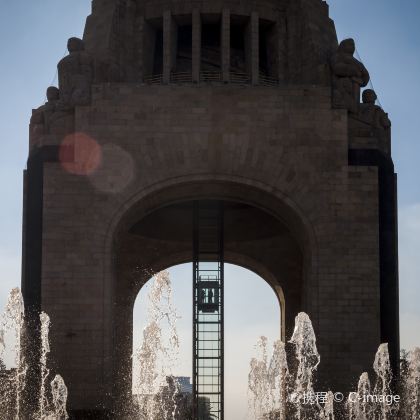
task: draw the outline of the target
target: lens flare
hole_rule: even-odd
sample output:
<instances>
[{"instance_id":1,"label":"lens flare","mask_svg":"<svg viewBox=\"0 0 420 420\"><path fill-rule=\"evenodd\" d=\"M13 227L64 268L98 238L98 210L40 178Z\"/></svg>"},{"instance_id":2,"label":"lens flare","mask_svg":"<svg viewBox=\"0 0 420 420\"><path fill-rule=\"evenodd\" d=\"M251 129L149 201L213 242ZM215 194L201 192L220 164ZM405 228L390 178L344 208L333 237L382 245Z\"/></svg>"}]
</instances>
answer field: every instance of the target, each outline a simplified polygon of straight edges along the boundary
<instances>
[{"instance_id":1,"label":"lens flare","mask_svg":"<svg viewBox=\"0 0 420 420\"><path fill-rule=\"evenodd\" d=\"M101 146L91 137L84 133L77 132L66 136L61 144L59 152L59 159L62 166L69 173L77 175L89 175L96 171L100 164L102 159L102 155Z\"/></svg>"},{"instance_id":2,"label":"lens flare","mask_svg":"<svg viewBox=\"0 0 420 420\"><path fill-rule=\"evenodd\" d=\"M127 151L115 144L104 144L101 149L101 164L96 171L89 175L89 179L91 183L98 191L114 194L123 191L130 183L134 177L135 165L133 158Z\"/></svg>"}]
</instances>

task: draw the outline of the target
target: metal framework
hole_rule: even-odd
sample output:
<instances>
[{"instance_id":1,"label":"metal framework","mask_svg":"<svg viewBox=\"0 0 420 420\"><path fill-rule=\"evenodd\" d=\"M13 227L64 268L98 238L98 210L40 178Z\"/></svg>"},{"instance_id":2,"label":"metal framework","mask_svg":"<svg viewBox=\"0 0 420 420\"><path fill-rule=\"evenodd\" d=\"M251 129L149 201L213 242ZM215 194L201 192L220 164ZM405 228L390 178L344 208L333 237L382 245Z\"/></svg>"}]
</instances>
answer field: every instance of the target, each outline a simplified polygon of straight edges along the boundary
<instances>
[{"instance_id":1,"label":"metal framework","mask_svg":"<svg viewBox=\"0 0 420 420\"><path fill-rule=\"evenodd\" d=\"M216 201L198 201L194 203L193 262L193 380L194 420L223 420L224 404L224 261L223 238L223 203Z\"/></svg>"}]
</instances>

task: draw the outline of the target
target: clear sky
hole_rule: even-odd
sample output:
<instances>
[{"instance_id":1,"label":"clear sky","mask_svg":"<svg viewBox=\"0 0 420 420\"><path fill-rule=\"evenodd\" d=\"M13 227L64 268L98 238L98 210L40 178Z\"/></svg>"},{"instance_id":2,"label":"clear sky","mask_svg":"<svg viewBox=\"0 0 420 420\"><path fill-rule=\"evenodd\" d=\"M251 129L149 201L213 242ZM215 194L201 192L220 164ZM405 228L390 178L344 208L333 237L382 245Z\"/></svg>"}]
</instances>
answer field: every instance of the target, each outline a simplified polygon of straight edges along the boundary
<instances>
[{"instance_id":1,"label":"clear sky","mask_svg":"<svg viewBox=\"0 0 420 420\"><path fill-rule=\"evenodd\" d=\"M420 269L418 263L420 256L420 141L418 132L420 84L420 2L416 0L330 0L330 14L335 21L339 39L354 36L359 54L370 73L381 103L393 122L393 156L399 179L399 232L401 331L402 347L409 348L420 344ZM0 286L0 307L4 304L9 289L20 284L22 197L22 173L27 158L28 124L32 108L41 105L45 96L45 90L55 79L57 62L64 56L67 38L82 35L85 19L90 10L90 0L0 0L0 47L1 55L0 78L0 90L2 97L0 104L0 184L1 192L0 221L0 266L2 278ZM178 275L184 279L187 268L174 270L174 283ZM258 288L251 279L250 286L255 287L256 293L265 293L263 287ZM232 269L233 281L243 275ZM264 311L263 307L256 307L256 311Z\"/></svg>"}]
</instances>

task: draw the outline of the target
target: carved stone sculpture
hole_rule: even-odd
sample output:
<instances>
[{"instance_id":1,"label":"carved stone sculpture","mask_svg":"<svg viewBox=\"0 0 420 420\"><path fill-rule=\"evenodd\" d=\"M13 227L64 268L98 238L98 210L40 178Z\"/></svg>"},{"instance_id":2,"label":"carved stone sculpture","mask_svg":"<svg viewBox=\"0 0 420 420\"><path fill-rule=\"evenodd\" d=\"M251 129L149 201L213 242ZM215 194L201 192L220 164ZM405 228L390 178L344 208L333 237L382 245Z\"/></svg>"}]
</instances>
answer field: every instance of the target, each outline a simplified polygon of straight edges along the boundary
<instances>
[{"instance_id":1,"label":"carved stone sculpture","mask_svg":"<svg viewBox=\"0 0 420 420\"><path fill-rule=\"evenodd\" d=\"M59 108L63 110L71 109L78 105L85 105L89 104L91 97L91 85L93 81L94 71L93 59L89 53L85 52L84 42L78 38L70 38L67 43L69 55L63 58L58 65L58 73L60 92Z\"/></svg>"},{"instance_id":2,"label":"carved stone sculpture","mask_svg":"<svg viewBox=\"0 0 420 420\"><path fill-rule=\"evenodd\" d=\"M57 105L60 98L60 94L59 89L53 86L49 86L46 93L47 98L47 102L43 105L32 112L32 116L30 121L32 134L36 135L39 134L43 134L48 131L49 126L53 115L57 110Z\"/></svg>"},{"instance_id":3,"label":"carved stone sculpture","mask_svg":"<svg viewBox=\"0 0 420 420\"><path fill-rule=\"evenodd\" d=\"M377 96L374 90L368 89L363 92L362 99L364 103L360 104L359 112L357 119L370 126L372 135L378 139L382 147L389 153L391 145L391 122L387 114L380 106L376 105Z\"/></svg>"},{"instance_id":4,"label":"carved stone sculpture","mask_svg":"<svg viewBox=\"0 0 420 420\"><path fill-rule=\"evenodd\" d=\"M348 109L352 114L358 114L360 99L360 91L361 87L365 87L369 81L370 77L368 72L364 65L353 56L355 52L355 44L353 39L346 39L341 42L331 61L331 65L333 74L333 104L335 107Z\"/></svg>"},{"instance_id":5,"label":"carved stone sculpture","mask_svg":"<svg viewBox=\"0 0 420 420\"><path fill-rule=\"evenodd\" d=\"M40 107L32 111L32 114L30 122L30 127L31 141L36 143L40 136L46 134L50 134L52 127L57 126L61 128L65 126L65 123L61 122L55 125L55 122L64 118L71 117L73 114L70 109L63 109L61 105L61 95L60 91L57 87L49 86L46 92L47 102Z\"/></svg>"},{"instance_id":6,"label":"carved stone sculpture","mask_svg":"<svg viewBox=\"0 0 420 420\"><path fill-rule=\"evenodd\" d=\"M363 93L362 98L363 103L360 106L360 110L359 115L360 119L368 123L374 127L378 129L388 130L391 126L391 122L387 115L380 106L376 105L377 96L374 90L370 89L366 89Z\"/></svg>"}]
</instances>

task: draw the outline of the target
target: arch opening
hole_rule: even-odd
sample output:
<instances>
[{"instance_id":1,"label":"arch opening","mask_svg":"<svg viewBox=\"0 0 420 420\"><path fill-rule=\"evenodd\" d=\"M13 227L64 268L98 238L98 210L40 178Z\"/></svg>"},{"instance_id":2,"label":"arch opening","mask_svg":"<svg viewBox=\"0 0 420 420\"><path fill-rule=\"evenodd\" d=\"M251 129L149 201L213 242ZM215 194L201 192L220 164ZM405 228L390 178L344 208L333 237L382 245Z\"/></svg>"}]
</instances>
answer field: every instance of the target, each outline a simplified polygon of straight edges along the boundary
<instances>
[{"instance_id":1,"label":"arch opening","mask_svg":"<svg viewBox=\"0 0 420 420\"><path fill-rule=\"evenodd\" d=\"M281 337L281 306L279 297L266 280L250 270L231 264L225 264L225 358L227 362L225 369L225 418L244 418L247 414L247 391L250 359L256 355L255 346L261 336L267 337L269 342L273 342ZM178 318L176 326L180 348L170 348L168 353L176 359L176 365L170 366L162 360L157 365L157 374L163 385L158 391L158 399L168 391L164 375L173 375L182 388L176 399L179 403L179 413L186 418L191 411L192 369L192 263L185 263L167 268L171 284L172 304ZM133 392L134 400L138 400L136 382L139 376L139 365L137 357L140 349L149 348L144 342L148 340L143 333L151 322L150 311L150 295L155 278L148 280L137 295L133 309ZM169 345L171 333L171 323L162 318L162 344ZM167 311L166 299L162 304L162 310ZM155 309L156 318L160 317L160 311Z\"/></svg>"},{"instance_id":2,"label":"arch opening","mask_svg":"<svg viewBox=\"0 0 420 420\"><path fill-rule=\"evenodd\" d=\"M247 268L265 279L274 291L282 307L298 308L302 306L302 292L304 276L304 257L300 244L284 222L256 207L245 203L233 201L224 201L224 216L225 220L224 237L224 258L225 262ZM134 305L134 298L148 279L148 274L158 272L171 266L191 261L193 253L192 247L193 217L193 201L184 201L161 207L150 213L120 234L116 242L118 289L129 288L125 292L127 299ZM289 332L286 323L282 329L284 336ZM287 319L286 309L284 309L283 320Z\"/></svg>"},{"instance_id":3,"label":"arch opening","mask_svg":"<svg viewBox=\"0 0 420 420\"><path fill-rule=\"evenodd\" d=\"M159 203L158 194L142 202L148 205L141 210L136 203L127 211L116 226L113 244L115 281L114 285L115 307L114 337L118 344L115 349L113 359L122 361L114 371L114 395L125 400L131 395L131 359L133 348L133 325L132 312L136 296L152 274L178 264L190 262L192 254L192 221L191 212L193 201L181 190L176 188L166 192L169 196L173 193L174 199ZM298 216L292 211L281 211L288 206L277 199L278 207L272 207L273 211L268 211L264 195L259 190L257 206L252 199L252 188L246 188L249 193L245 200L242 191L238 191L240 197L235 197L234 188L230 189L230 196L226 197L224 193L212 191L211 187L205 190L206 194L202 197L194 185L194 199L223 199L225 210L225 262L249 269L264 279L274 291L282 311L282 340L286 339L292 335L294 317L298 312L305 309L305 283L308 271L312 269L311 241L307 240L309 233L303 229ZM218 190L221 185L214 185Z\"/></svg>"}]
</instances>

